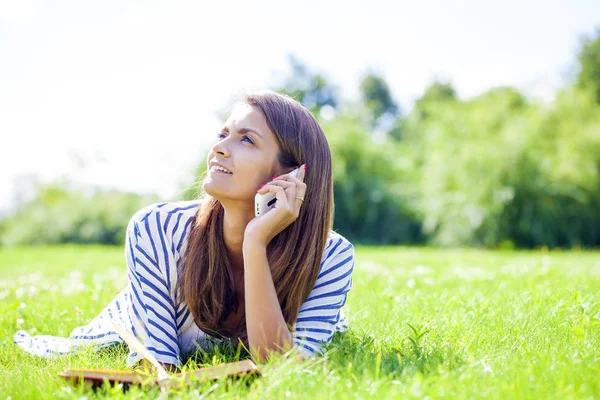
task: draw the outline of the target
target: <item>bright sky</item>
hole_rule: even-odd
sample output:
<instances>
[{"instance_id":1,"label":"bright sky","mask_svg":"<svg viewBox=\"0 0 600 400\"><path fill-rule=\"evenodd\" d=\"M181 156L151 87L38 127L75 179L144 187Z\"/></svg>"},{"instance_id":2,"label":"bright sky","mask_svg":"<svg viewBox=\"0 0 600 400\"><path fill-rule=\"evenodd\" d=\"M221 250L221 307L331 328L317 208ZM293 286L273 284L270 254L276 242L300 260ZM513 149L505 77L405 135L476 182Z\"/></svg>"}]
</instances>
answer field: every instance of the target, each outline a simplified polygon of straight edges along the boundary
<instances>
[{"instance_id":1,"label":"bright sky","mask_svg":"<svg viewBox=\"0 0 600 400\"><path fill-rule=\"evenodd\" d=\"M599 0L459 1L351 1L347 0L291 1L263 0L212 2L190 1L70 1L0 0L0 212L10 205L16 191L16 176L37 175L45 182L65 173L75 181L146 193L155 192L168 199L178 198L177 190L190 181L193 168L204 158L208 144L215 138L221 122L216 113L229 105L231 98L246 91L270 87L287 73L287 56L292 53L340 86L344 98L356 98L360 77L370 68L383 74L405 111L435 77L451 80L461 97L470 97L498 85L515 85L527 94L547 98L570 77L582 35L591 35L600 24L600 4Z\"/></svg>"}]
</instances>

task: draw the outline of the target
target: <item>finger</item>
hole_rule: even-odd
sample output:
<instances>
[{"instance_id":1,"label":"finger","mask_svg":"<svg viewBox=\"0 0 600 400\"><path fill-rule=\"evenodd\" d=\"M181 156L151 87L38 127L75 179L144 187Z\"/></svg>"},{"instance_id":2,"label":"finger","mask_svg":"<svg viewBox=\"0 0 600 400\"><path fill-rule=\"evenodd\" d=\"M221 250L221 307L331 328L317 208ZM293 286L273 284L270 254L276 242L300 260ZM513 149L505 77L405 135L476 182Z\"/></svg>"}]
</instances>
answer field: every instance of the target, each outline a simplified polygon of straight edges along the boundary
<instances>
[{"instance_id":1,"label":"finger","mask_svg":"<svg viewBox=\"0 0 600 400\"><path fill-rule=\"evenodd\" d=\"M257 192L259 193L268 185L273 185L282 187L285 189L291 188L295 188L296 187L296 183L279 179L265 183L265 184L259 188Z\"/></svg>"},{"instance_id":2,"label":"finger","mask_svg":"<svg viewBox=\"0 0 600 400\"><path fill-rule=\"evenodd\" d=\"M287 194L282 186L273 185L271 184L267 184L257 191L257 193L263 194L267 193L271 193L275 194L277 201L275 204L275 208L279 208L286 207L291 203L288 198L288 194Z\"/></svg>"},{"instance_id":3,"label":"finger","mask_svg":"<svg viewBox=\"0 0 600 400\"><path fill-rule=\"evenodd\" d=\"M297 179L301 181L302 182L304 182L304 180L306 173L306 164L303 164L300 168L300 170L298 174Z\"/></svg>"},{"instance_id":4,"label":"finger","mask_svg":"<svg viewBox=\"0 0 600 400\"><path fill-rule=\"evenodd\" d=\"M304 180L306 172L306 164L303 164L299 169L298 176L294 177L289 174L283 175L281 177L277 177L279 181L280 180L282 179L288 182L294 182L296 185L300 193L304 193L306 190L306 185L304 182Z\"/></svg>"},{"instance_id":5,"label":"finger","mask_svg":"<svg viewBox=\"0 0 600 400\"><path fill-rule=\"evenodd\" d=\"M284 181L285 191L288 201L288 203L297 209L298 207L297 201L297 197L302 196L300 193L305 192L306 185L298 179L291 176L288 176L289 181ZM304 186L304 188L301 187Z\"/></svg>"},{"instance_id":6,"label":"finger","mask_svg":"<svg viewBox=\"0 0 600 400\"><path fill-rule=\"evenodd\" d=\"M290 199L291 203L295 205L296 214L298 213L304 201L304 196L306 192L307 185L303 182L306 174L306 169L307 165L303 164L299 169L297 177L290 176L289 180L296 183L296 190L293 199Z\"/></svg>"},{"instance_id":7,"label":"finger","mask_svg":"<svg viewBox=\"0 0 600 400\"><path fill-rule=\"evenodd\" d=\"M271 193L275 194L280 191L285 194L285 187L283 186L278 185L270 183L266 184L258 190L257 189L257 193L262 194Z\"/></svg>"},{"instance_id":8,"label":"finger","mask_svg":"<svg viewBox=\"0 0 600 400\"><path fill-rule=\"evenodd\" d=\"M279 186L276 186L276 192L275 190L276 198L277 200L275 204L275 208L290 208L290 204L294 204L290 201L290 197L292 197L293 197L293 194L290 196L290 194L286 192L283 187ZM294 192L296 191L292 191L290 192Z\"/></svg>"},{"instance_id":9,"label":"finger","mask_svg":"<svg viewBox=\"0 0 600 400\"><path fill-rule=\"evenodd\" d=\"M258 190L258 193L262 194L270 192L268 190L264 190L268 185L284 188L283 192L287 199L287 203L291 205L295 204L294 198L298 196L297 184L293 182L286 181L278 179L269 183ZM303 184L300 181L299 184Z\"/></svg>"}]
</instances>

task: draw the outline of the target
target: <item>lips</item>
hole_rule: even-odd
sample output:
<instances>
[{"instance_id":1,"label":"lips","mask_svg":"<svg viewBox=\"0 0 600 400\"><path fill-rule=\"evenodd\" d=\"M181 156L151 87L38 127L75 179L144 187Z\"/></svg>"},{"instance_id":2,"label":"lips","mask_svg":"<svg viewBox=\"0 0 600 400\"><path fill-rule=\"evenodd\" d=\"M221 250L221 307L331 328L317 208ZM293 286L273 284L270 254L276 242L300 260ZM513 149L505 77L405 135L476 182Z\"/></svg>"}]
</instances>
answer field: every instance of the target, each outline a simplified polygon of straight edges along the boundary
<instances>
[{"instance_id":1,"label":"lips","mask_svg":"<svg viewBox=\"0 0 600 400\"><path fill-rule=\"evenodd\" d=\"M210 165L210 171L213 172L219 172L227 174L232 174L232 171L228 168L223 165L216 162L211 162Z\"/></svg>"}]
</instances>

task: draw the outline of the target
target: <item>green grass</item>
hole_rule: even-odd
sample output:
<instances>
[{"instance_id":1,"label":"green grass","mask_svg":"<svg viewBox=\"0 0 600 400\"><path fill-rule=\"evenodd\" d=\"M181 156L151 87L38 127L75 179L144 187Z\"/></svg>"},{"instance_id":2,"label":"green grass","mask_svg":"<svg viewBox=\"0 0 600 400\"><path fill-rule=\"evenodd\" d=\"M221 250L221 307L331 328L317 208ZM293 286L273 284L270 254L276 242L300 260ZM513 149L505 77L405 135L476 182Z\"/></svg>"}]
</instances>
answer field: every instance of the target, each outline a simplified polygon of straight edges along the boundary
<instances>
[{"instance_id":1,"label":"green grass","mask_svg":"<svg viewBox=\"0 0 600 400\"><path fill-rule=\"evenodd\" d=\"M354 282L346 307L352 331L336 337L324 357L302 363L281 358L267 365L264 376L253 380L226 380L202 384L173 393L173 397L197 398L207 394L227 398L421 398L425 397L496 398L600 398L600 252L506 252L363 247L357 249ZM0 248L0 398L119 398L158 397L159 392L146 388L133 388L123 394L120 388L105 387L95 392L86 387L73 387L56 375L68 368L125 369L126 350L116 349L48 360L29 356L12 343L12 336L19 328L38 333L67 336L74 327L85 324L97 314L127 282L123 249L110 247ZM233 360L236 356L220 352L197 359L201 365Z\"/></svg>"}]
</instances>

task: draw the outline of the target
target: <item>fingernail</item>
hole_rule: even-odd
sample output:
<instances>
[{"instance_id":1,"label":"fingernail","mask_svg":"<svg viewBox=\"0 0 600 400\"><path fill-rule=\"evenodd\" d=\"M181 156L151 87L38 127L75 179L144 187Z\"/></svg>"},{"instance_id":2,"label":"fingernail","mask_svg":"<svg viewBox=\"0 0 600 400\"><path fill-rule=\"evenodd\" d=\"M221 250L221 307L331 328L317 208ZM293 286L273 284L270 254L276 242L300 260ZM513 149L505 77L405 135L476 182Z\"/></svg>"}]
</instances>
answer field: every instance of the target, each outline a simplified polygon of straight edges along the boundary
<instances>
[{"instance_id":1,"label":"fingernail","mask_svg":"<svg viewBox=\"0 0 600 400\"><path fill-rule=\"evenodd\" d=\"M260 185L260 189L261 188L267 184L265 183L264 183Z\"/></svg>"},{"instance_id":2,"label":"fingernail","mask_svg":"<svg viewBox=\"0 0 600 400\"><path fill-rule=\"evenodd\" d=\"M279 177L279 175L275 176L273 176L272 179L275 179Z\"/></svg>"},{"instance_id":3,"label":"fingernail","mask_svg":"<svg viewBox=\"0 0 600 400\"><path fill-rule=\"evenodd\" d=\"M304 164L305 173L308 169L308 164Z\"/></svg>"}]
</instances>

